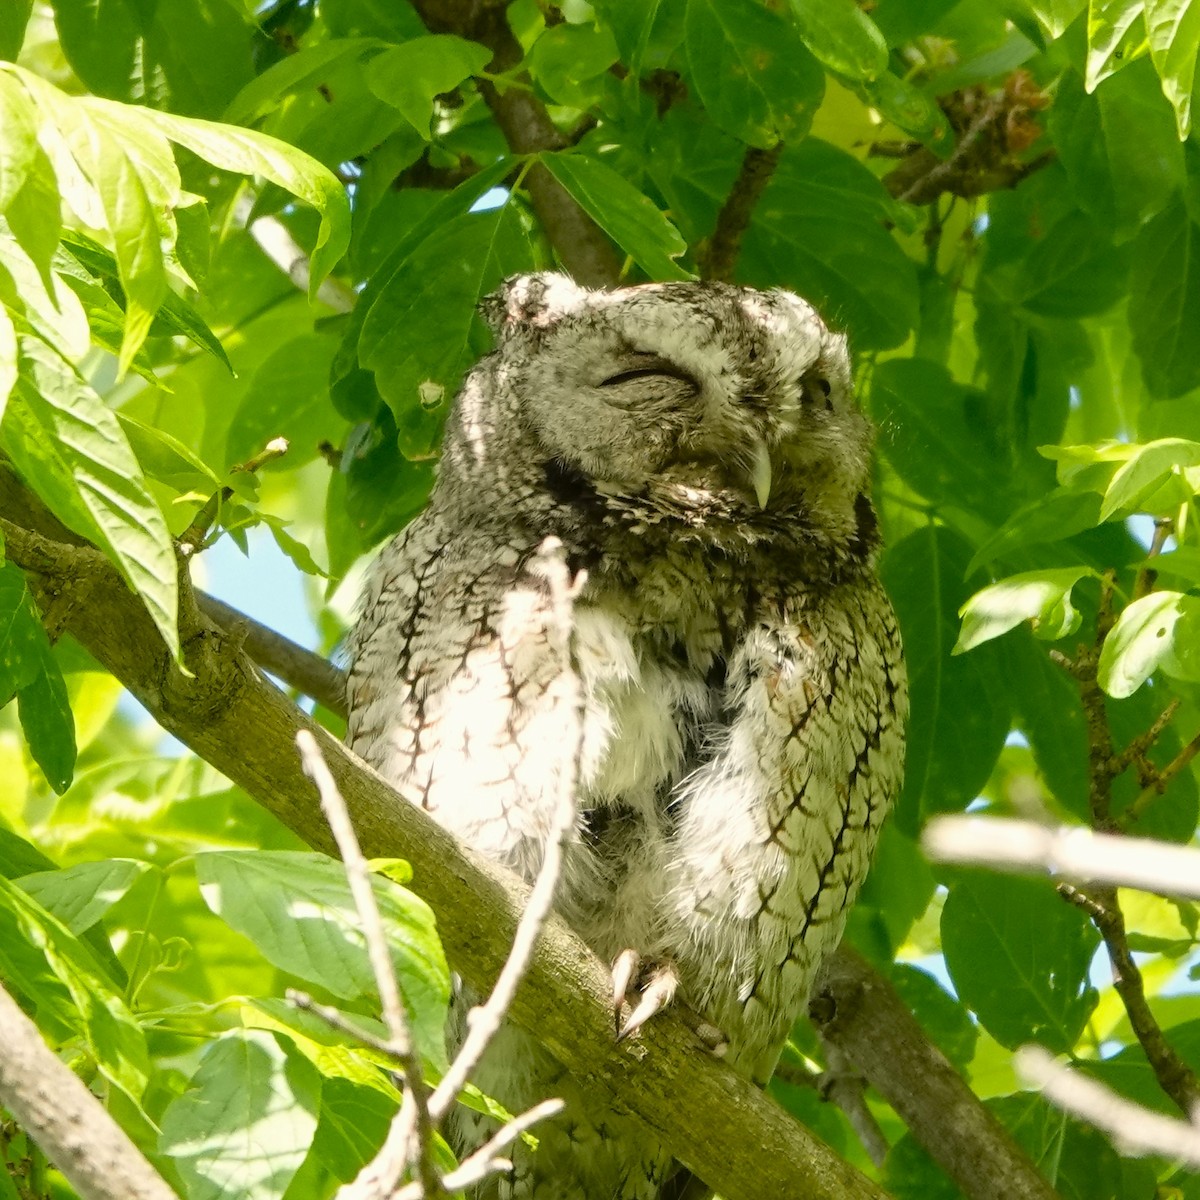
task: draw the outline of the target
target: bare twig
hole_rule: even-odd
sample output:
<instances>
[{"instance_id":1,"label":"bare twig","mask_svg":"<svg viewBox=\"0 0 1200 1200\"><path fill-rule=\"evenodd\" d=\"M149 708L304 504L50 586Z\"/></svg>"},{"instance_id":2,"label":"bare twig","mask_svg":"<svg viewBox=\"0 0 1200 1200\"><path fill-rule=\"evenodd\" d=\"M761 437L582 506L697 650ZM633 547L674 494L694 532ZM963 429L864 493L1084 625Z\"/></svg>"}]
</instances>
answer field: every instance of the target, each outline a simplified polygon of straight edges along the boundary
<instances>
[{"instance_id":1,"label":"bare twig","mask_svg":"<svg viewBox=\"0 0 1200 1200\"><path fill-rule=\"evenodd\" d=\"M284 997L297 1009L312 1013L330 1027L351 1037L365 1047L390 1060L395 1060L395 1050L390 1039L376 1035L345 1015L337 1008L319 1003L303 991L288 988Z\"/></svg>"},{"instance_id":2,"label":"bare twig","mask_svg":"<svg viewBox=\"0 0 1200 1200\"><path fill-rule=\"evenodd\" d=\"M201 508L191 523L178 538L179 551L187 558L203 548L210 528L219 517L221 508L234 495L234 488L224 485L217 490ZM246 462L232 467L230 473L240 473L255 474L267 463L285 455L290 447L286 438L278 437L269 442L261 451Z\"/></svg>"},{"instance_id":3,"label":"bare twig","mask_svg":"<svg viewBox=\"0 0 1200 1200\"><path fill-rule=\"evenodd\" d=\"M547 538L540 549L538 567L548 587L551 602L552 646L559 653L561 662L560 679L567 692L562 698L576 713L572 725L574 744L566 749L569 769L560 773L554 811L539 872L520 920L509 955L486 1003L468 1013L467 1034L452 1064L430 1098L430 1112L439 1120L455 1101L503 1021L520 982L525 975L536 944L552 908L567 844L574 828L576 816L576 790L583 735L583 693L571 654L572 606L584 579L582 574L571 580L561 545L556 538Z\"/></svg>"},{"instance_id":4,"label":"bare twig","mask_svg":"<svg viewBox=\"0 0 1200 1200\"><path fill-rule=\"evenodd\" d=\"M1145 760L1147 753L1156 743L1180 707L1180 701L1174 698L1164 709L1145 732L1131 740L1126 747L1114 756L1113 765L1114 772L1119 773L1134 765L1138 766L1140 772L1156 778L1162 774ZM1129 810L1122 814L1122 822L1129 820Z\"/></svg>"},{"instance_id":5,"label":"bare twig","mask_svg":"<svg viewBox=\"0 0 1200 1200\"><path fill-rule=\"evenodd\" d=\"M701 274L704 278L726 281L732 278L741 249L742 240L750 224L754 208L768 185L784 149L783 142L768 149L748 147L743 157L739 173L718 215L712 237L696 251Z\"/></svg>"},{"instance_id":6,"label":"bare twig","mask_svg":"<svg viewBox=\"0 0 1200 1200\"><path fill-rule=\"evenodd\" d=\"M1197 735L1185 745L1171 762L1164 767L1152 771L1150 781L1123 814L1123 822L1127 825L1134 823L1142 816L1148 807L1164 793L1170 781L1192 762L1200 750L1200 734Z\"/></svg>"},{"instance_id":7,"label":"bare twig","mask_svg":"<svg viewBox=\"0 0 1200 1200\"><path fill-rule=\"evenodd\" d=\"M300 730L295 737L306 775L316 784L322 808L339 849L362 928L389 1035L389 1047L404 1073L404 1101L392 1127L404 1151L389 1163L389 1169L381 1169L380 1158L365 1167L359 1178L370 1178L370 1189L360 1194L357 1180L342 1194L387 1197L392 1194L405 1167L412 1167L427 1197L439 1195L443 1188L432 1157L434 1131L429 1109L429 1097L419 1057L411 1035L411 1026L395 973L367 862L363 855L344 801L312 732Z\"/></svg>"},{"instance_id":8,"label":"bare twig","mask_svg":"<svg viewBox=\"0 0 1200 1200\"><path fill-rule=\"evenodd\" d=\"M1200 898L1200 850L1149 839L1097 833L1083 827L1049 827L1031 821L977 816L943 816L929 822L921 842L926 855L937 861L978 864L1016 872L1043 872L1077 882L1104 882L1116 886L1136 888L1166 896Z\"/></svg>"},{"instance_id":9,"label":"bare twig","mask_svg":"<svg viewBox=\"0 0 1200 1200\"><path fill-rule=\"evenodd\" d=\"M1104 941L1113 972L1114 987L1122 999L1132 1027L1162 1089L1183 1112L1189 1114L1200 1099L1200 1082L1168 1041L1149 1007L1141 974L1129 950L1124 917L1117 898L1116 885L1133 886L1164 894L1200 896L1200 852L1189 848L1081 829L1049 829L1031 822L975 817L943 817L929 824L922 843L931 858L1023 869L1037 868L1096 883L1087 893L1073 887L1061 888L1065 898L1086 910Z\"/></svg>"},{"instance_id":10,"label":"bare twig","mask_svg":"<svg viewBox=\"0 0 1200 1200\"><path fill-rule=\"evenodd\" d=\"M848 1056L837 1044L826 1042L826 1069L820 1080L820 1093L831 1100L842 1110L875 1167L882 1165L890 1149L887 1139L867 1104L865 1092L866 1080L850 1061Z\"/></svg>"},{"instance_id":11,"label":"bare twig","mask_svg":"<svg viewBox=\"0 0 1200 1200\"><path fill-rule=\"evenodd\" d=\"M84 1082L47 1047L38 1030L4 988L0 987L0 1079L0 1106L9 1111L84 1200L178 1200L175 1195Z\"/></svg>"},{"instance_id":12,"label":"bare twig","mask_svg":"<svg viewBox=\"0 0 1200 1200\"><path fill-rule=\"evenodd\" d=\"M1122 1154L1134 1156L1152 1154L1184 1160L1193 1167L1200 1167L1200 1127L1193 1121L1181 1121L1148 1110L1121 1097L1099 1082L1059 1063L1041 1047L1031 1045L1020 1048L1014 1059L1015 1068L1025 1081L1038 1088L1052 1103L1104 1131Z\"/></svg>"},{"instance_id":13,"label":"bare twig","mask_svg":"<svg viewBox=\"0 0 1200 1200\"><path fill-rule=\"evenodd\" d=\"M1142 598L1152 591L1157 583L1158 573L1150 561L1161 554L1165 544L1174 531L1174 521L1170 518L1157 518L1154 523L1154 530L1152 541L1147 553L1147 561L1138 572L1132 594L1134 600Z\"/></svg>"}]
</instances>

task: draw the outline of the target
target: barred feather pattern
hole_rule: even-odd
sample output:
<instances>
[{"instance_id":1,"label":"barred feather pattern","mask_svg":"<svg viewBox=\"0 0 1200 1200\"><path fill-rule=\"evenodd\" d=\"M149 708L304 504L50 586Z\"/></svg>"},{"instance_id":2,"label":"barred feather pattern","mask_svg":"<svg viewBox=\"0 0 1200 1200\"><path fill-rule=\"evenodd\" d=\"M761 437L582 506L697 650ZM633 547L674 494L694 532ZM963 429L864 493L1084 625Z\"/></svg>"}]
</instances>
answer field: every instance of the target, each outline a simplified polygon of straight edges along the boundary
<instances>
[{"instance_id":1,"label":"barred feather pattern","mask_svg":"<svg viewBox=\"0 0 1200 1200\"><path fill-rule=\"evenodd\" d=\"M837 943L902 775L907 692L899 629L874 570L879 538L869 496L871 426L854 405L845 343L797 296L714 284L661 284L596 293L549 274L514 278L486 306L498 347L470 373L452 411L431 505L380 554L352 640L350 745L467 844L531 879L538 869L563 773L573 776L579 814L560 884L558 910L604 960L632 947L646 964L669 964L679 978L679 997L723 1033L734 1067L765 1084L823 958ZM680 1186L679 1169L637 1120L586 1095L530 1034L509 1024L490 1048L475 1081L514 1112L553 1094L568 1101L563 1115L539 1129L539 1150L516 1146L513 1175L481 1185L479 1200L664 1200ZM570 662L555 649L552 601L535 559L546 537L556 537L584 582L573 607ZM464 1154L491 1132L486 1119L462 1109L454 1134ZM583 691L582 731L569 677L574 668Z\"/></svg>"}]
</instances>

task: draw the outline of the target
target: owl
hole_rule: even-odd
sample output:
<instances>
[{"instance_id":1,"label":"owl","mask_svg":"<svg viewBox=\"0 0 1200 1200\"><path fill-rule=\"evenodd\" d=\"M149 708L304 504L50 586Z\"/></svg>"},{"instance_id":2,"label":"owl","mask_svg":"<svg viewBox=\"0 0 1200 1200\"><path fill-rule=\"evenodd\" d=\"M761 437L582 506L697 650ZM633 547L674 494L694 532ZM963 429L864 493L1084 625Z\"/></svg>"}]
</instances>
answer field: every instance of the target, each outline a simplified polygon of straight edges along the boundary
<instances>
[{"instance_id":1,"label":"owl","mask_svg":"<svg viewBox=\"0 0 1200 1200\"><path fill-rule=\"evenodd\" d=\"M531 879L538 870L565 772L578 809L559 884L557 910L614 970L615 1002L626 1035L675 996L721 1033L729 1062L761 1084L767 1081L822 959L836 946L902 774L907 693L899 629L874 567L880 538L870 496L872 426L854 404L847 345L795 294L688 281L588 291L558 273L514 277L483 304L497 347L469 373L450 414L431 503L379 556L351 642L349 744L467 845ZM474 1081L514 1112L553 1095L567 1101L563 1114L538 1129L538 1149L517 1144L512 1175L483 1184L478 1196L508 1200L660 1200L683 1193L683 1173L637 1119L585 1093L532 1036L510 1024L493 1043ZM577 580L565 657L540 548L552 537ZM490 1133L486 1119L464 1109L453 1134L464 1153Z\"/></svg>"}]
</instances>

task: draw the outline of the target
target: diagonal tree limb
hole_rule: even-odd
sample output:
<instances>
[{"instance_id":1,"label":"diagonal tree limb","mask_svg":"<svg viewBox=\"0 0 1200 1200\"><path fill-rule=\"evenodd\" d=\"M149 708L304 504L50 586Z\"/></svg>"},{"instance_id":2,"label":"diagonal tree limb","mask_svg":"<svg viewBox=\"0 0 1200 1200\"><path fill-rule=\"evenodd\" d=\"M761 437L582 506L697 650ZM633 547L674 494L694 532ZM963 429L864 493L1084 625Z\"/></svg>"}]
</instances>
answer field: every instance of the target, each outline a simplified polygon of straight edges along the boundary
<instances>
[{"instance_id":1,"label":"diagonal tree limb","mask_svg":"<svg viewBox=\"0 0 1200 1200\"><path fill-rule=\"evenodd\" d=\"M307 727L316 738L352 816L364 853L372 857L402 854L412 865L418 889L438 916L439 930L450 960L474 988L486 991L506 958L528 890L515 876L464 849L415 805L405 802L381 778L265 680L234 638L203 617L186 587L181 598L180 633L190 677L179 672L143 605L99 552L71 538L54 539L50 517L31 517L38 503L9 473L0 471L0 522L9 558L25 570L40 607L64 599L64 628L140 700L160 724L242 787L313 847L332 854L336 848L293 749L296 732ZM880 1189L846 1163L743 1077L710 1056L679 1014L665 1014L640 1038L614 1045L606 969L560 919L550 920L510 1011L513 1019L531 1032L581 1081L639 1115L672 1154L729 1200L883 1200ZM87 599L69 603L83 589Z\"/></svg>"},{"instance_id":2,"label":"diagonal tree limb","mask_svg":"<svg viewBox=\"0 0 1200 1200\"><path fill-rule=\"evenodd\" d=\"M540 163L533 166L524 180L538 218L567 271L582 285L594 287L613 286L620 276L620 263L608 238L550 173ZM507 24L507 0L414 0L414 6L428 28L435 33L452 33L482 44L494 53L488 69L493 76L510 71L520 63L524 52ZM527 77L504 89L485 79L479 82L480 91L514 154L528 154L566 148L569 142L553 123L542 102L532 92Z\"/></svg>"}]
</instances>

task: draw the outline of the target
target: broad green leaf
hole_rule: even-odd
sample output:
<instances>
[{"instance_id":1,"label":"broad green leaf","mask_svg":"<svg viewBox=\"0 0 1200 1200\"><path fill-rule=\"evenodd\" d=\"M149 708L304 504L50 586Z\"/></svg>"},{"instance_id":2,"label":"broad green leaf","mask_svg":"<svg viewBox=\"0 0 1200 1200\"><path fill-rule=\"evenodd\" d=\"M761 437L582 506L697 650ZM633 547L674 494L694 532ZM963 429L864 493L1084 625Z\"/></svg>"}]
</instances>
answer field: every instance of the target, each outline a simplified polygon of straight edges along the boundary
<instances>
[{"instance_id":1,"label":"broad green leaf","mask_svg":"<svg viewBox=\"0 0 1200 1200\"><path fill-rule=\"evenodd\" d=\"M46 469L31 461L35 455L61 485L42 498L66 524L85 536L94 536L144 602L172 654L179 655L177 624L177 569L173 544L160 508L152 496L115 415L67 364L45 344L32 338L21 339L22 377L0 430L0 443L29 477L47 479ZM23 411L25 430L40 428L43 442L40 447L8 435L13 406L19 401ZM80 512L87 514L88 523L80 528ZM64 494L61 483L69 480L70 490Z\"/></svg>"},{"instance_id":2,"label":"broad green leaf","mask_svg":"<svg viewBox=\"0 0 1200 1200\"><path fill-rule=\"evenodd\" d=\"M605 81L612 81L607 71L620 58L613 32L603 27L597 28L562 23L546 27L527 58L531 75L556 103L585 108L601 100Z\"/></svg>"},{"instance_id":3,"label":"broad green leaf","mask_svg":"<svg viewBox=\"0 0 1200 1200\"><path fill-rule=\"evenodd\" d=\"M273 110L287 94L305 86L315 87L321 82L322 76L331 66L345 59L359 60L370 50L381 48L387 44L375 38L336 38L301 48L273 64L246 84L233 99L223 116L223 120L234 125L250 125Z\"/></svg>"},{"instance_id":4,"label":"broad green leaf","mask_svg":"<svg viewBox=\"0 0 1200 1200\"><path fill-rule=\"evenodd\" d=\"M11 0L6 5L0 5L0 58L14 61L21 48L25 35L26 27L32 11L33 0Z\"/></svg>"},{"instance_id":5,"label":"broad green leaf","mask_svg":"<svg viewBox=\"0 0 1200 1200\"><path fill-rule=\"evenodd\" d=\"M807 132L824 93L824 74L794 28L787 20L752 0L687 0L685 28L689 80L709 116L720 128L754 146L767 149L780 141L800 141Z\"/></svg>"},{"instance_id":6,"label":"broad green leaf","mask_svg":"<svg viewBox=\"0 0 1200 1200\"><path fill-rule=\"evenodd\" d=\"M151 105L190 115L209 116L218 114L237 90L253 73L251 50L255 25L248 6L226 0L189 0L185 3L142 4L137 0L52 0L60 45L75 72L90 91L110 99Z\"/></svg>"},{"instance_id":7,"label":"broad green leaf","mask_svg":"<svg viewBox=\"0 0 1200 1200\"><path fill-rule=\"evenodd\" d=\"M1095 223L1082 213L1069 213L1049 230L1044 238L1031 246L1024 262L1018 299L1022 307L1043 317L1077 317L1104 312L1126 293L1129 267L1128 249L1115 247Z\"/></svg>"},{"instance_id":8,"label":"broad green leaf","mask_svg":"<svg viewBox=\"0 0 1200 1200\"><path fill-rule=\"evenodd\" d=\"M1011 466L982 419L986 397L977 390L959 385L942 366L929 360L892 358L879 366L872 382L869 407L884 432L880 447L901 478L933 502L966 507L1000 519L1011 506L1014 495L1005 488L1005 478L1011 478Z\"/></svg>"},{"instance_id":9,"label":"broad green leaf","mask_svg":"<svg viewBox=\"0 0 1200 1200\"><path fill-rule=\"evenodd\" d=\"M232 372L232 367L223 346L193 305L174 292L168 291L151 328L151 334L166 331L184 336L195 345L214 355ZM115 259L106 249L82 233L69 230L63 233L62 244L65 254L58 260L65 265L73 259L91 275L110 286L119 301L123 299L119 283L119 270Z\"/></svg>"},{"instance_id":10,"label":"broad green leaf","mask_svg":"<svg viewBox=\"0 0 1200 1200\"><path fill-rule=\"evenodd\" d=\"M1078 204L1114 236L1124 239L1136 233L1146 219L1165 208L1186 185L1184 155L1170 110L1163 104L1159 82L1149 61L1138 62L1108 79L1090 96L1085 93L1082 78L1071 71L1059 81L1048 121L1051 135Z\"/></svg>"},{"instance_id":11,"label":"broad green leaf","mask_svg":"<svg viewBox=\"0 0 1200 1200\"><path fill-rule=\"evenodd\" d=\"M851 79L863 81L874 80L886 70L888 55L887 45L882 35L869 17L851 0L790 0L790 6L801 37L808 48L825 67Z\"/></svg>"},{"instance_id":12,"label":"broad green leaf","mask_svg":"<svg viewBox=\"0 0 1200 1200\"><path fill-rule=\"evenodd\" d=\"M464 372L482 349L482 327L475 313L479 300L508 276L534 267L533 250L514 202L490 212L470 213L448 220L421 242L387 278L366 314L359 344L360 363L375 372L378 389L395 416L400 450L411 459L432 456L445 414Z\"/></svg>"},{"instance_id":13,"label":"broad green leaf","mask_svg":"<svg viewBox=\"0 0 1200 1200\"><path fill-rule=\"evenodd\" d=\"M270 440L283 435L289 442L288 454L281 464L288 469L295 469L317 457L321 441L340 442L345 423L330 408L328 383L330 368L337 344L333 337L310 334L288 341L271 354L254 373L229 425L225 453L226 464L240 464L261 451Z\"/></svg>"},{"instance_id":14,"label":"broad green leaf","mask_svg":"<svg viewBox=\"0 0 1200 1200\"><path fill-rule=\"evenodd\" d=\"M187 1200L222 1200L233 1195L248 1200L279 1200L303 1162L316 1131L322 1080L309 1062L298 1054L284 1052L273 1035L259 1030L232 1030L211 1043L204 1051L186 1092L174 1099L163 1114L158 1151L170 1158L184 1183Z\"/></svg>"},{"instance_id":15,"label":"broad green leaf","mask_svg":"<svg viewBox=\"0 0 1200 1200\"><path fill-rule=\"evenodd\" d=\"M1147 49L1143 5L1129 0L1089 0L1087 30L1086 88L1091 93L1101 81L1128 64Z\"/></svg>"},{"instance_id":16,"label":"broad green leaf","mask_svg":"<svg viewBox=\"0 0 1200 1200\"><path fill-rule=\"evenodd\" d=\"M415 38L387 50L373 59L366 67L367 81L372 91L381 99L398 110L423 137L429 138L435 97L450 92L467 79L482 72L493 56L491 49L448 33Z\"/></svg>"},{"instance_id":17,"label":"broad green leaf","mask_svg":"<svg viewBox=\"0 0 1200 1200\"><path fill-rule=\"evenodd\" d=\"M953 149L953 134L945 114L930 95L915 83L886 69L874 79L861 85L863 94L873 108L898 128L922 141L940 156L946 156Z\"/></svg>"},{"instance_id":18,"label":"broad green leaf","mask_svg":"<svg viewBox=\"0 0 1200 1200\"><path fill-rule=\"evenodd\" d=\"M996 560L1021 555L1028 547L1064 540L1100 524L1101 497L1093 491L1076 490L1070 487L1059 487L1043 497L1016 510L1000 529L980 546L970 564L971 571Z\"/></svg>"},{"instance_id":19,"label":"broad green leaf","mask_svg":"<svg viewBox=\"0 0 1200 1200\"><path fill-rule=\"evenodd\" d=\"M904 640L909 677L911 710L908 734L906 778L896 815L900 830L913 836L923 813L962 810L977 796L989 777L1011 725L1011 704L1001 671L998 647L982 647L967 656L951 656L958 631L957 611L975 589L963 580L971 548L947 528L930 525L890 546L881 561L881 575L896 608Z\"/></svg>"},{"instance_id":20,"label":"broad green leaf","mask_svg":"<svg viewBox=\"0 0 1200 1200\"><path fill-rule=\"evenodd\" d=\"M606 164L579 153L548 153L541 156L541 162L583 208L647 273L653 279L687 279L692 277L672 260L687 250L686 244L676 228L657 208L651 200Z\"/></svg>"},{"instance_id":21,"label":"broad green leaf","mask_svg":"<svg viewBox=\"0 0 1200 1200\"><path fill-rule=\"evenodd\" d=\"M1005 633L1025 621L1031 621L1036 635L1045 640L1056 640L1077 630L1082 618L1071 602L1071 590L1080 579L1096 573L1087 566L1026 572L1003 579L976 593L960 610L962 628L953 651L956 655Z\"/></svg>"},{"instance_id":22,"label":"broad green leaf","mask_svg":"<svg viewBox=\"0 0 1200 1200\"><path fill-rule=\"evenodd\" d=\"M152 869L150 864L130 859L108 859L24 876L16 880L17 884L77 936L89 929L118 901L123 898L144 873Z\"/></svg>"},{"instance_id":23,"label":"broad green leaf","mask_svg":"<svg viewBox=\"0 0 1200 1200\"><path fill-rule=\"evenodd\" d=\"M1099 937L1082 911L1062 901L1049 881L973 873L951 886L941 918L943 954L956 991L994 1039L1011 1049L1032 1040L1059 1054L1073 1049L1099 997L1089 983L1088 971Z\"/></svg>"},{"instance_id":24,"label":"broad green leaf","mask_svg":"<svg viewBox=\"0 0 1200 1200\"><path fill-rule=\"evenodd\" d=\"M0 302L0 420L2 420L6 404L16 382L18 371L18 351L16 334L11 317L5 307Z\"/></svg>"},{"instance_id":25,"label":"broad green leaf","mask_svg":"<svg viewBox=\"0 0 1200 1200\"><path fill-rule=\"evenodd\" d=\"M1037 20L1039 25L1050 39L1058 39L1087 6L1087 0L1029 0L1028 6Z\"/></svg>"},{"instance_id":26,"label":"broad green leaf","mask_svg":"<svg viewBox=\"0 0 1200 1200\"><path fill-rule=\"evenodd\" d=\"M42 771L53 790L61 795L71 785L77 754L74 724L68 694L61 672L47 644L40 651L38 673L17 693L17 706L20 725L31 755Z\"/></svg>"},{"instance_id":27,"label":"broad green leaf","mask_svg":"<svg viewBox=\"0 0 1200 1200\"><path fill-rule=\"evenodd\" d=\"M1146 511L1145 504L1163 490L1164 485L1173 480L1177 482L1177 489L1167 489L1169 494L1161 498L1162 504L1155 504L1156 512L1165 504L1173 510L1193 496L1196 491L1182 475L1184 468L1200 465L1200 443L1177 438L1168 438L1135 447L1135 453L1116 471L1105 493L1100 515L1102 522L1118 514L1126 515L1138 511Z\"/></svg>"},{"instance_id":28,"label":"broad green leaf","mask_svg":"<svg viewBox=\"0 0 1200 1200\"><path fill-rule=\"evenodd\" d=\"M27 996L40 1009L46 1004L48 1013L81 1038L92 1059L108 1079L121 1088L136 1103L146 1088L149 1064L144 1035L127 1006L90 950L18 885L0 877L0 976Z\"/></svg>"},{"instance_id":29,"label":"broad green leaf","mask_svg":"<svg viewBox=\"0 0 1200 1200\"><path fill-rule=\"evenodd\" d=\"M40 668L42 648L48 648L48 640L23 572L12 562L1 562L0 567L0 704L5 704L22 688L34 680Z\"/></svg>"},{"instance_id":30,"label":"broad green leaf","mask_svg":"<svg viewBox=\"0 0 1200 1200\"><path fill-rule=\"evenodd\" d=\"M949 994L938 980L926 971L905 962L895 962L888 972L888 979L933 1042L949 1060L961 1069L968 1067L979 1039L979 1030L972 1020L963 1003Z\"/></svg>"},{"instance_id":31,"label":"broad green leaf","mask_svg":"<svg viewBox=\"0 0 1200 1200\"><path fill-rule=\"evenodd\" d=\"M38 148L36 114L31 99L13 75L0 71L0 128L5 132L0 141L0 214L5 211L24 183L29 171L33 167Z\"/></svg>"},{"instance_id":32,"label":"broad green leaf","mask_svg":"<svg viewBox=\"0 0 1200 1200\"><path fill-rule=\"evenodd\" d=\"M216 473L186 446L168 433L139 421L127 413L118 411L117 415L130 446L142 468L148 477L172 487L181 492L199 491L211 493L220 489L222 482Z\"/></svg>"},{"instance_id":33,"label":"broad green leaf","mask_svg":"<svg viewBox=\"0 0 1200 1200\"><path fill-rule=\"evenodd\" d=\"M1158 668L1177 678L1193 681L1200 680L1200 597L1167 590L1155 592L1132 602L1123 610L1103 644L1098 667L1098 683L1110 695L1118 699L1132 695Z\"/></svg>"},{"instance_id":34,"label":"broad green leaf","mask_svg":"<svg viewBox=\"0 0 1200 1200\"><path fill-rule=\"evenodd\" d=\"M23 246L7 235L0 217L0 303L7 307L15 325L20 323L22 332L31 331L54 348L68 361L76 361L86 354L90 345L88 319L81 302L66 282L53 272L42 273Z\"/></svg>"},{"instance_id":35,"label":"broad green leaf","mask_svg":"<svg viewBox=\"0 0 1200 1200\"><path fill-rule=\"evenodd\" d=\"M22 572L13 563L0 563L0 705L6 704L16 693L19 720L30 754L56 792L61 793L70 785L76 757L74 724L61 671L51 651L50 644Z\"/></svg>"},{"instance_id":36,"label":"broad green leaf","mask_svg":"<svg viewBox=\"0 0 1200 1200\"><path fill-rule=\"evenodd\" d=\"M283 520L266 514L260 514L261 523L267 527L280 551L301 571L309 575L327 577L327 572L318 565L307 545L289 533Z\"/></svg>"},{"instance_id":37,"label":"broad green leaf","mask_svg":"<svg viewBox=\"0 0 1200 1200\"><path fill-rule=\"evenodd\" d=\"M1151 56L1161 80L1162 90L1175 111L1179 138L1186 139L1190 130L1192 97L1195 85L1197 56L1200 51L1200 4L1189 0L1145 0L1145 21Z\"/></svg>"},{"instance_id":38,"label":"broad green leaf","mask_svg":"<svg viewBox=\"0 0 1200 1200\"><path fill-rule=\"evenodd\" d=\"M1200 340L1192 334L1200 325L1200 227L1190 220L1184 203L1180 200L1150 220L1134 240L1128 316L1134 344L1148 388L1157 396L1176 396L1200 384Z\"/></svg>"},{"instance_id":39,"label":"broad green leaf","mask_svg":"<svg viewBox=\"0 0 1200 1200\"><path fill-rule=\"evenodd\" d=\"M125 110L127 120L135 111L139 121L148 123L172 141L183 146L216 167L241 174L262 176L314 207L322 217L311 258L310 299L314 297L320 284L344 254L351 234L349 204L343 186L329 170L307 154L278 139L253 131L147 109Z\"/></svg>"},{"instance_id":40,"label":"broad green leaf","mask_svg":"<svg viewBox=\"0 0 1200 1200\"><path fill-rule=\"evenodd\" d=\"M278 851L206 853L197 856L197 874L206 904L234 928L249 937L273 964L349 1000L374 993L375 984L358 918L342 866L320 854ZM443 1031L449 995L449 976L430 910L418 897L390 881L372 877L399 981L419 1048L433 1063L444 1063Z\"/></svg>"}]
</instances>

